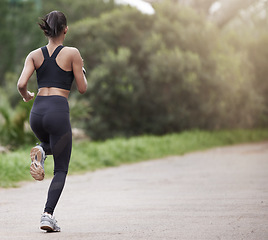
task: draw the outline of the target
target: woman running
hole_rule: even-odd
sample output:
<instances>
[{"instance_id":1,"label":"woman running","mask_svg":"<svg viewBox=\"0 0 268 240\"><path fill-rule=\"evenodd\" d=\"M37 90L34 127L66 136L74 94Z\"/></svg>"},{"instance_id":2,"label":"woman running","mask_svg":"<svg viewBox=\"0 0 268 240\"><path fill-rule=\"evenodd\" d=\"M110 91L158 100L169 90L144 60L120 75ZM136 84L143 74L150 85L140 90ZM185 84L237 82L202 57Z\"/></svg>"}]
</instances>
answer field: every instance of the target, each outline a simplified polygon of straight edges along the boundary
<instances>
[{"instance_id":1,"label":"woman running","mask_svg":"<svg viewBox=\"0 0 268 240\"><path fill-rule=\"evenodd\" d=\"M56 231L60 231L60 227L58 226L53 213L62 192L68 170L72 146L72 132L70 123L69 112L68 97L74 77L78 91L82 94L86 92L87 86L87 82L83 65L83 61L79 52L76 48L68 47L64 47L63 44L68 29L66 17L62 12L54 11L46 15L39 24L45 35L48 39L48 44L31 52L26 58L23 70L17 84L18 90L25 102L31 101L34 97L34 93L27 90L27 83L34 72L36 70L38 87L38 92L33 105L30 116L30 125L37 138L40 140L41 144L32 148L30 155L31 159L30 173L34 179L40 181L44 179L44 161L47 155L53 155L54 163L54 176L50 185L43 215L41 217L41 229L51 232Z\"/></svg>"}]
</instances>

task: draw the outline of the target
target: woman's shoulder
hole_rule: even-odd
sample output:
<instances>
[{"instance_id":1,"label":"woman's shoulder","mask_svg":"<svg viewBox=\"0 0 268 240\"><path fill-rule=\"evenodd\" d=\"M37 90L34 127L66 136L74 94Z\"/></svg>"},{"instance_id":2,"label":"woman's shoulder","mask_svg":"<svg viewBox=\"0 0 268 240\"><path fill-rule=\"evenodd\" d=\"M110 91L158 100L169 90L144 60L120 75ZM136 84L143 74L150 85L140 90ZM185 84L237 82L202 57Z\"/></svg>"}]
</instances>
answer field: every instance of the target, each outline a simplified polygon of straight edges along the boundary
<instances>
[{"instance_id":1,"label":"woman's shoulder","mask_svg":"<svg viewBox=\"0 0 268 240\"><path fill-rule=\"evenodd\" d=\"M69 47L65 46L64 48L65 54L66 52L68 56L69 55L72 59L77 59L75 58L80 57L80 53L78 49L74 47Z\"/></svg>"},{"instance_id":2,"label":"woman's shoulder","mask_svg":"<svg viewBox=\"0 0 268 240\"><path fill-rule=\"evenodd\" d=\"M74 47L64 46L65 51L67 51L74 54L77 53L79 53L79 50L78 49Z\"/></svg>"},{"instance_id":3,"label":"woman's shoulder","mask_svg":"<svg viewBox=\"0 0 268 240\"><path fill-rule=\"evenodd\" d=\"M39 49L36 49L30 52L27 57L30 58L34 59L35 58L41 56L39 55L43 53L42 52L41 48L37 48Z\"/></svg>"}]
</instances>

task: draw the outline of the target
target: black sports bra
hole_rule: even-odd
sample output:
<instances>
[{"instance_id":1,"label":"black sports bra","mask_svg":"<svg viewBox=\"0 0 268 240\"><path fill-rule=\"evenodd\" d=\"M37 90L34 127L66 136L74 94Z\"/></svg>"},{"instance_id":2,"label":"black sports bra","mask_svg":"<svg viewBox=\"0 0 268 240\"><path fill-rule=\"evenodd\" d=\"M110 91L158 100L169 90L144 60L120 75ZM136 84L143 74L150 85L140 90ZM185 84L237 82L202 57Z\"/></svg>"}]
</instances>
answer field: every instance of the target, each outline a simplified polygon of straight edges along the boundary
<instances>
[{"instance_id":1,"label":"black sports bra","mask_svg":"<svg viewBox=\"0 0 268 240\"><path fill-rule=\"evenodd\" d=\"M41 49L43 53L44 57L44 60L41 66L36 70L37 76L38 88L47 87L54 87L67 90L70 90L71 88L74 77L73 71L66 71L60 68L56 62L56 58L58 54L64 46L60 45L61 46L58 46L50 57L46 46L42 47Z\"/></svg>"}]
</instances>

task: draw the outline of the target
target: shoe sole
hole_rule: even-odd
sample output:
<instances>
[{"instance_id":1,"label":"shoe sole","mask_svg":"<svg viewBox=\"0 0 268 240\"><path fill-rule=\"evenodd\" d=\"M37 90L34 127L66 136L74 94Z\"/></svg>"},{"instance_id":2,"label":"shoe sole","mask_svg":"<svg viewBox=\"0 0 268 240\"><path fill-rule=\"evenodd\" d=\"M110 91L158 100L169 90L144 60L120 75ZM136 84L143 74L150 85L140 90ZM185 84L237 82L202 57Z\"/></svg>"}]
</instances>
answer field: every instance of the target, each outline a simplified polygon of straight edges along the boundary
<instances>
[{"instance_id":1,"label":"shoe sole","mask_svg":"<svg viewBox=\"0 0 268 240\"><path fill-rule=\"evenodd\" d=\"M53 232L53 228L49 226L45 225L40 227L41 229L46 231L49 232Z\"/></svg>"},{"instance_id":2,"label":"shoe sole","mask_svg":"<svg viewBox=\"0 0 268 240\"><path fill-rule=\"evenodd\" d=\"M51 226L49 222L45 222L41 223L40 229L44 230L48 232L60 232L60 230L56 230Z\"/></svg>"},{"instance_id":3,"label":"shoe sole","mask_svg":"<svg viewBox=\"0 0 268 240\"><path fill-rule=\"evenodd\" d=\"M43 168L41 164L42 154L42 153L40 149L36 147L33 147L31 150L30 154L31 160L30 172L33 178L38 181L42 181L44 179L45 173Z\"/></svg>"}]
</instances>

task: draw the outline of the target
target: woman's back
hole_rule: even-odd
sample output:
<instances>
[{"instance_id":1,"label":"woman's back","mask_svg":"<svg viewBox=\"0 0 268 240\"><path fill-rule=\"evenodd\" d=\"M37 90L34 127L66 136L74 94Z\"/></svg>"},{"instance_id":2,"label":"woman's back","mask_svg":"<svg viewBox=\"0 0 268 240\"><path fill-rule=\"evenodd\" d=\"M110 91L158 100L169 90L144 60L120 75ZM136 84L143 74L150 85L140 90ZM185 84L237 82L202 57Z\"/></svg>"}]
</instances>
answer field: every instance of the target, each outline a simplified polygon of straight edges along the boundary
<instances>
[{"instance_id":1,"label":"woman's back","mask_svg":"<svg viewBox=\"0 0 268 240\"><path fill-rule=\"evenodd\" d=\"M66 71L70 71L74 70L72 68L73 57L76 51L78 51L74 48L70 47L64 47L59 53L56 58L56 61L58 65L62 70ZM42 52L41 48L39 48L32 52L32 56L34 63L35 69L37 70L43 64L44 60L44 56ZM46 46L48 51L49 56L51 57L54 51L56 50L57 46Z\"/></svg>"},{"instance_id":2,"label":"woman's back","mask_svg":"<svg viewBox=\"0 0 268 240\"><path fill-rule=\"evenodd\" d=\"M80 93L84 93L87 87L87 83L84 75L82 71L83 63L81 56L79 52L76 48L70 47L64 47L59 52L55 59L57 66L62 70L66 72L73 72L73 76L74 76L77 88ZM25 62L29 64L27 65L32 65L32 71L36 70L37 72L43 65L45 61L45 58L41 48L38 48L30 53L27 58ZM68 98L70 90L71 89L65 88L54 86L49 86L47 87L41 86L38 91L38 95L44 96L55 95L59 95ZM55 41L55 43L51 40L49 44L46 47L49 57L52 56L57 47L61 45L62 41L59 43ZM24 75L22 74L21 78L18 83L22 83L25 86L31 74L26 75L25 80L23 79ZM27 68L31 68L30 66ZM25 67L26 69L26 64Z\"/></svg>"}]
</instances>

